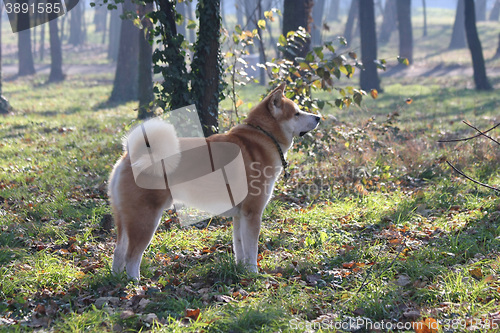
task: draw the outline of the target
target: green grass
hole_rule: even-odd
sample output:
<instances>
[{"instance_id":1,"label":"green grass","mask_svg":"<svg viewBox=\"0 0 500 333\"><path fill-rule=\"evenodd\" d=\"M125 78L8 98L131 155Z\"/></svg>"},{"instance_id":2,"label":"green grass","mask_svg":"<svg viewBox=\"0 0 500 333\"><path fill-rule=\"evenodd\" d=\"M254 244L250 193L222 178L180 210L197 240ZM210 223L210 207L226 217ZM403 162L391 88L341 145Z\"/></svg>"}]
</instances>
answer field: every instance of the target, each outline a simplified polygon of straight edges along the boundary
<instances>
[{"instance_id":1,"label":"green grass","mask_svg":"<svg viewBox=\"0 0 500 333\"><path fill-rule=\"evenodd\" d=\"M298 141L288 156L294 176L287 182L280 181L270 204L266 208L259 242L260 274L250 274L234 262L231 244L231 219L216 219L206 228L183 228L166 214L143 259L141 282L136 285L123 276L110 275L115 233L101 229L101 219L110 213L106 187L111 167L121 153L121 138L134 123L136 104L106 105L111 90L112 74L71 75L64 83L47 85L45 76L4 82L3 90L17 112L0 120L0 331L51 330L61 332L153 331L158 332L302 332L307 327L335 327L353 318L408 323L429 317L439 320L441 324L485 320L500 307L500 197L493 192L473 184L454 174L444 162L448 159L479 181L500 185L500 149L485 138L456 144L437 144L438 138L471 136L475 132L460 122L466 119L483 130L499 122L497 92L479 93L471 89L472 77L383 78L384 91L377 100L365 100L361 107L323 110L324 120L315 132ZM463 51L444 56L440 53L448 38L439 32L451 30L452 19L440 16L443 12L430 11L430 37L418 41L417 60L448 66L460 61ZM497 44L498 27L488 22L480 24L480 32L489 53ZM266 88L251 85L241 89L243 113L249 102L255 104ZM394 51L394 39L381 53ZM231 109L228 101L222 102L222 110ZM416 20L416 37L422 27ZM200 314L188 316L190 308Z\"/></svg>"}]
</instances>

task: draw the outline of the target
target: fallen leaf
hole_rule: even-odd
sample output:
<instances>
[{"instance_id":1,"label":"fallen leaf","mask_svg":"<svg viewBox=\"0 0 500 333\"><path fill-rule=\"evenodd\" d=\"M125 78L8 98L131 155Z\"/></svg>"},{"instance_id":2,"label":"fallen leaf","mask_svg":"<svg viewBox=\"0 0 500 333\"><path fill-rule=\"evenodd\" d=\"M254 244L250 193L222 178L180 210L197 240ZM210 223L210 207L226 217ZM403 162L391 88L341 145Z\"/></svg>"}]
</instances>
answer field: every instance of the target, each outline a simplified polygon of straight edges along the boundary
<instances>
[{"instance_id":1,"label":"fallen leaf","mask_svg":"<svg viewBox=\"0 0 500 333\"><path fill-rule=\"evenodd\" d=\"M190 319L197 320L200 314L200 309L198 308L196 309L186 309L185 313L185 317L192 318Z\"/></svg>"}]
</instances>

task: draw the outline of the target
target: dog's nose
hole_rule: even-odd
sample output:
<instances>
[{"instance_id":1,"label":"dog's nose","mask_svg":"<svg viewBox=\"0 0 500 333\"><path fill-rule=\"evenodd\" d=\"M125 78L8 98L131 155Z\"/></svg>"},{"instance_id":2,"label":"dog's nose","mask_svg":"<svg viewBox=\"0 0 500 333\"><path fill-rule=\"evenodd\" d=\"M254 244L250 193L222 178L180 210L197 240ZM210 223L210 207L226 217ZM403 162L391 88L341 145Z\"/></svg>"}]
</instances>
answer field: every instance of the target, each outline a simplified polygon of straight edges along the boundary
<instances>
[{"instance_id":1,"label":"dog's nose","mask_svg":"<svg viewBox=\"0 0 500 333\"><path fill-rule=\"evenodd\" d=\"M321 117L317 116L315 116L315 119L318 124L321 119Z\"/></svg>"}]
</instances>

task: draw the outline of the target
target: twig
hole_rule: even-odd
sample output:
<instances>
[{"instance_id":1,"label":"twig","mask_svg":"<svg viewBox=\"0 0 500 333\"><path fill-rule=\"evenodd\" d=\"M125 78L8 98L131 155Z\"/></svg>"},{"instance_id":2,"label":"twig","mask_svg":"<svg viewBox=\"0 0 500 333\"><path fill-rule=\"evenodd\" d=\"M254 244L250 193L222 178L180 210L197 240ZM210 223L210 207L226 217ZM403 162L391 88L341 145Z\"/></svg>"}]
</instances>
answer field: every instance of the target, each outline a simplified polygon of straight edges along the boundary
<instances>
[{"instance_id":1,"label":"twig","mask_svg":"<svg viewBox=\"0 0 500 333\"><path fill-rule=\"evenodd\" d=\"M456 172L467 179L477 184L487 188L491 189L495 191L500 192L500 188L496 188L487 184L482 183L476 180L475 180L468 176L460 170L458 169L448 161L445 162Z\"/></svg>"},{"instance_id":2,"label":"twig","mask_svg":"<svg viewBox=\"0 0 500 333\"><path fill-rule=\"evenodd\" d=\"M438 140L438 142L442 143L447 142L454 142L467 141L478 137L487 133L496 128L500 126L500 122L493 127L483 132L479 131L481 133L470 137L459 139L442 140Z\"/></svg>"},{"instance_id":3,"label":"twig","mask_svg":"<svg viewBox=\"0 0 500 333\"><path fill-rule=\"evenodd\" d=\"M500 145L500 142L499 142L488 135L484 134L487 132L483 132L478 129L472 125L465 121L462 122L464 123L468 126L472 128L478 132L479 132L479 134L488 138L499 145Z\"/></svg>"}]
</instances>

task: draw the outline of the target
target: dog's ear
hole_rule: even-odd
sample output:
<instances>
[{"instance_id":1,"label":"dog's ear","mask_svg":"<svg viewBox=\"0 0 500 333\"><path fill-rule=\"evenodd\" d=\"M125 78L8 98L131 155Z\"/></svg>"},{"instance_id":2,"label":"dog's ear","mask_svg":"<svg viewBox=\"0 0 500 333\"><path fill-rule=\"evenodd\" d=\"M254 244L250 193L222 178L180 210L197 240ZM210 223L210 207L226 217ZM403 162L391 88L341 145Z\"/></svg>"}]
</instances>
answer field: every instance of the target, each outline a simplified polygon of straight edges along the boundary
<instances>
[{"instance_id":1,"label":"dog's ear","mask_svg":"<svg viewBox=\"0 0 500 333\"><path fill-rule=\"evenodd\" d=\"M273 116L277 116L281 111L283 103L284 92L285 90L286 84L284 81L282 84L273 90L269 96L268 102L268 106L267 104L269 110Z\"/></svg>"}]
</instances>

